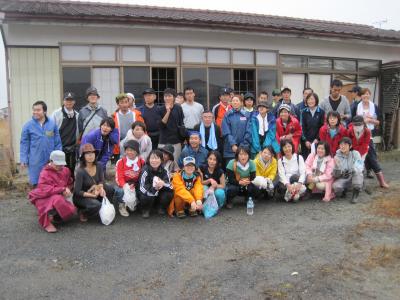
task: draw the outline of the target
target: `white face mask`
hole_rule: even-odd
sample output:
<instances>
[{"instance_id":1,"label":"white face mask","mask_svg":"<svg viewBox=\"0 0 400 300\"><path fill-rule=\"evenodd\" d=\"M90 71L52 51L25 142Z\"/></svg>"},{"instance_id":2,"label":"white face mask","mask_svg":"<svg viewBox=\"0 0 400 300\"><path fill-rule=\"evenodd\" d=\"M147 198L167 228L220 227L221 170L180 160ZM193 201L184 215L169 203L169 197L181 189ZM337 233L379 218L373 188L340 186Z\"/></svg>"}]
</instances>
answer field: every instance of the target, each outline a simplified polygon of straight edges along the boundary
<instances>
[{"instance_id":1,"label":"white face mask","mask_svg":"<svg viewBox=\"0 0 400 300\"><path fill-rule=\"evenodd\" d=\"M364 127L364 125L356 125L358 126L354 126L355 131L359 133L363 131Z\"/></svg>"}]
</instances>

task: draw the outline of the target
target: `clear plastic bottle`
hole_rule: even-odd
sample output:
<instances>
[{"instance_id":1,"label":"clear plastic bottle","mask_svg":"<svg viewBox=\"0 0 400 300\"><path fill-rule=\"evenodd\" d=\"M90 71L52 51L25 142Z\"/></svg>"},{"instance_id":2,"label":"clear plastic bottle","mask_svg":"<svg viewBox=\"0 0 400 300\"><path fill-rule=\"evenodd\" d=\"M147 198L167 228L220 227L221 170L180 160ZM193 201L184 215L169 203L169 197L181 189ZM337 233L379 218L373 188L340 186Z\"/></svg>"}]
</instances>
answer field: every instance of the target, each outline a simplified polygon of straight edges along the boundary
<instances>
[{"instance_id":1,"label":"clear plastic bottle","mask_svg":"<svg viewBox=\"0 0 400 300\"><path fill-rule=\"evenodd\" d=\"M253 215L254 211L254 203L252 197L249 197L247 203L247 215Z\"/></svg>"}]
</instances>

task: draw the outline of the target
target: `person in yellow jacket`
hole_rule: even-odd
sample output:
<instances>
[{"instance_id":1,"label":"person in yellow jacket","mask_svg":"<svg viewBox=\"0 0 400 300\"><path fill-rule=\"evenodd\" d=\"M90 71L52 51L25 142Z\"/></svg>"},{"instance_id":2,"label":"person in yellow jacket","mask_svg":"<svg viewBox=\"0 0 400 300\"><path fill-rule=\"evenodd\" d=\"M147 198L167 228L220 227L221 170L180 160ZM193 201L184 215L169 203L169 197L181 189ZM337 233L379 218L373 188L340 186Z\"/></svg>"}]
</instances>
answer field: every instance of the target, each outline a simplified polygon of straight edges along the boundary
<instances>
[{"instance_id":1,"label":"person in yellow jacket","mask_svg":"<svg viewBox=\"0 0 400 300\"><path fill-rule=\"evenodd\" d=\"M174 211L178 218L183 218L186 216L185 212L185 208L189 206L189 212L190 216L197 216L198 212L202 210L203 206L202 201L204 192L202 182L201 175L196 170L196 163L195 158L188 156L183 159L183 170L177 173L173 176L172 183L174 191L174 196L169 206L168 211L168 215L173 216Z\"/></svg>"},{"instance_id":2,"label":"person in yellow jacket","mask_svg":"<svg viewBox=\"0 0 400 300\"><path fill-rule=\"evenodd\" d=\"M274 182L276 178L277 172L277 161L275 157L274 158L274 153L273 149L269 146L262 149L257 155L254 160L256 167L256 177L252 183L261 190L266 192L266 197L272 197L274 189Z\"/></svg>"}]
</instances>

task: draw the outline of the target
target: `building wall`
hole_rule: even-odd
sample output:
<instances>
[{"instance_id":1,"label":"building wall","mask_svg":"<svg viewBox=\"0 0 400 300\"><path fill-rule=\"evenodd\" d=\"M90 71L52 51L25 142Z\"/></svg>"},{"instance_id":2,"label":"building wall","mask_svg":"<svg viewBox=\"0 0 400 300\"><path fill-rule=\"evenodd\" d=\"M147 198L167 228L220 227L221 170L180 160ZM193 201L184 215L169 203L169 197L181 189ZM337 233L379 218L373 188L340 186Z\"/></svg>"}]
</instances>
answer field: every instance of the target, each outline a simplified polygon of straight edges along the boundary
<instances>
[{"instance_id":1,"label":"building wall","mask_svg":"<svg viewBox=\"0 0 400 300\"><path fill-rule=\"evenodd\" d=\"M208 30L199 30L188 28L142 27L134 26L129 27L80 24L74 25L44 24L40 25L32 24L11 24L5 26L7 44L12 45L27 45L58 46L60 42L69 42L109 44L130 44L177 45L211 47L246 48L279 50L281 54L308 55L382 60L383 63L400 59L400 45L377 43L359 40L319 39L315 37L309 37L281 36L247 32L212 31Z\"/></svg>"},{"instance_id":2,"label":"building wall","mask_svg":"<svg viewBox=\"0 0 400 300\"><path fill-rule=\"evenodd\" d=\"M9 48L10 72L11 98L12 140L15 160L19 162L19 148L20 136L23 125L31 118L31 107L34 102L40 100L45 101L48 106L48 113L51 114L60 104L60 92L61 94L60 78L59 50L50 48Z\"/></svg>"}]
</instances>

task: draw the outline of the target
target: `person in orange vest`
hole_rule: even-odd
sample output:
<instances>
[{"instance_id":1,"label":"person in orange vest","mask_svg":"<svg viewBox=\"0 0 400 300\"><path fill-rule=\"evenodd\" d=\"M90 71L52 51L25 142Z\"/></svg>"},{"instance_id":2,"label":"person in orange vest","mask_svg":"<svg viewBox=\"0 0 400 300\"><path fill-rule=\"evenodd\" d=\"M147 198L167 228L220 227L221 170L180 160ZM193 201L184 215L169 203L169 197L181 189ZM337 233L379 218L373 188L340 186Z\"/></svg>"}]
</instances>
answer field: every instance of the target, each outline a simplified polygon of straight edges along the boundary
<instances>
[{"instance_id":1,"label":"person in orange vest","mask_svg":"<svg viewBox=\"0 0 400 300\"><path fill-rule=\"evenodd\" d=\"M140 112L136 109L130 109L130 104L129 99L127 94L121 92L116 98L116 102L119 108L111 115L115 123L115 128L117 128L119 133L119 141L121 141L125 138L127 133L131 126L135 121L139 121L144 122L143 118ZM119 159L120 151L119 144L114 146L113 157L114 155L113 161L117 161Z\"/></svg>"},{"instance_id":2,"label":"person in orange vest","mask_svg":"<svg viewBox=\"0 0 400 300\"><path fill-rule=\"evenodd\" d=\"M214 115L215 119L215 123L221 128L222 124L222 121L225 115L232 107L230 104L231 98L231 89L229 88L224 88L220 91L219 98L220 102L213 107L212 111Z\"/></svg>"}]
</instances>

